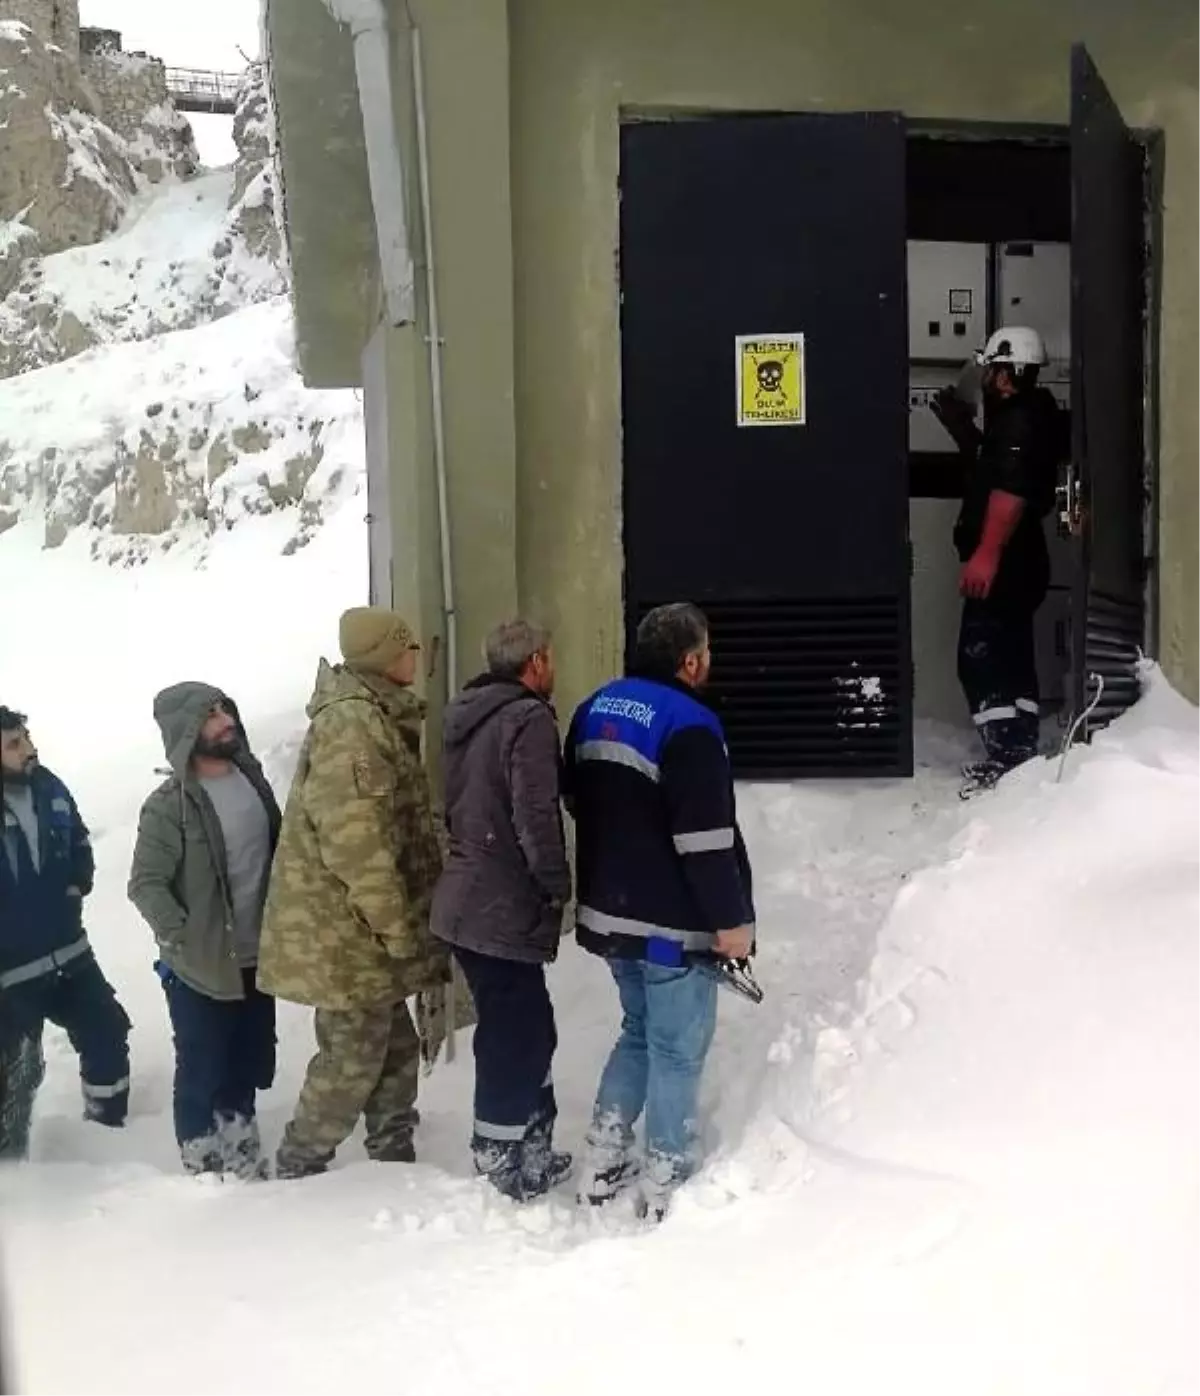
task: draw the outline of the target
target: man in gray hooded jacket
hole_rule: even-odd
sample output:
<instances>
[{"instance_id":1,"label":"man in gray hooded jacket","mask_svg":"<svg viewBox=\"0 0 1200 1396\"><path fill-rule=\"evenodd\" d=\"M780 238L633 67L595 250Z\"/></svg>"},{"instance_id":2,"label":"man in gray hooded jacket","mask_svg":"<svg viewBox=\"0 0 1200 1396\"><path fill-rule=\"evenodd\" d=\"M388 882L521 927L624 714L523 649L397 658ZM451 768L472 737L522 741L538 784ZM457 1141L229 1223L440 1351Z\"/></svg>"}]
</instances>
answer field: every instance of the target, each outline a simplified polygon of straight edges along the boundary
<instances>
[{"instance_id":1,"label":"man in gray hooded jacket","mask_svg":"<svg viewBox=\"0 0 1200 1396\"><path fill-rule=\"evenodd\" d=\"M556 720L550 701L555 677L549 633L518 619L494 630L484 646L489 671L471 682L446 708L444 732L448 857L433 899L432 934L451 946L470 987L478 1017L474 1038L476 1073L473 1151L476 1170L504 1194L520 1201L539 1196L567 1175L572 1158L552 1150L552 1131L557 1112L550 1067L558 1038L543 966L557 957L564 906L570 897L570 878L559 800L561 754Z\"/></svg>"},{"instance_id":2,"label":"man in gray hooded jacket","mask_svg":"<svg viewBox=\"0 0 1200 1396\"><path fill-rule=\"evenodd\" d=\"M255 1094L272 1083L275 1065L275 1001L256 987L258 947L271 862L280 826L280 811L260 765L250 751L236 705L216 687L187 681L161 691L153 705L171 770L168 779L148 797L141 812L127 893L156 936L159 956L155 967L164 985L175 1039L174 1118L183 1167L190 1173L230 1173L247 1178L262 1174Z\"/></svg>"}]
</instances>

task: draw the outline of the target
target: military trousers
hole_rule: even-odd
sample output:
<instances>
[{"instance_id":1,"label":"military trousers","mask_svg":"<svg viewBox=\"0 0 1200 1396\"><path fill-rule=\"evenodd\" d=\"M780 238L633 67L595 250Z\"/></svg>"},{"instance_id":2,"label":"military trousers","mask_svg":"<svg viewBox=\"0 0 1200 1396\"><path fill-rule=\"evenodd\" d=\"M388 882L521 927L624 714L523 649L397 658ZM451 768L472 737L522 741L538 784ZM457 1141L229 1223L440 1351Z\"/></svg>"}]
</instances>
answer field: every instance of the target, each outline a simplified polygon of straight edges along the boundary
<instances>
[{"instance_id":1,"label":"military trousers","mask_svg":"<svg viewBox=\"0 0 1200 1396\"><path fill-rule=\"evenodd\" d=\"M283 1177L323 1171L339 1146L351 1135L360 1116L366 1121L366 1153L378 1161L410 1161L413 1155L412 1134L418 1119L415 1107L419 1072L419 1040L406 1003L342 1010L316 1009L315 1024L318 1051L310 1061L293 1120L287 1126L277 1154L277 1172Z\"/></svg>"}]
</instances>

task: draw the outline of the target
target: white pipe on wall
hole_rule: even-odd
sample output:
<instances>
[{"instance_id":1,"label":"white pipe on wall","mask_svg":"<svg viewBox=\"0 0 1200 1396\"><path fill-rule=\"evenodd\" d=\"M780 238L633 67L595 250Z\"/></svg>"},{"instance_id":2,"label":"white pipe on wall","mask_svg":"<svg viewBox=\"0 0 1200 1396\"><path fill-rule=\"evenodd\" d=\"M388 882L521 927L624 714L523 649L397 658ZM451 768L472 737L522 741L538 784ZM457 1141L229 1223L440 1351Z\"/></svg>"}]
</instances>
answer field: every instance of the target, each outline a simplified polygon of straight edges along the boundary
<instances>
[{"instance_id":1,"label":"white pipe on wall","mask_svg":"<svg viewBox=\"0 0 1200 1396\"><path fill-rule=\"evenodd\" d=\"M457 616L449 506L445 439L442 364L442 344L437 294L431 203L423 60L420 31L414 26L411 31L411 47L416 124L419 182L423 232L428 324L428 339L433 421L433 438L439 525L443 606L446 629L446 652L447 697L453 697L458 692Z\"/></svg>"},{"instance_id":2,"label":"white pipe on wall","mask_svg":"<svg viewBox=\"0 0 1200 1396\"><path fill-rule=\"evenodd\" d=\"M442 369L442 344L438 303L430 187L430 172L421 31L413 24L410 36L426 287L434 455L437 495L443 607L446 638L446 697L452 698L459 688L457 616L447 472ZM457 1013L457 988L452 974L446 988L446 1061L452 1063L456 1055L455 1024Z\"/></svg>"}]
</instances>

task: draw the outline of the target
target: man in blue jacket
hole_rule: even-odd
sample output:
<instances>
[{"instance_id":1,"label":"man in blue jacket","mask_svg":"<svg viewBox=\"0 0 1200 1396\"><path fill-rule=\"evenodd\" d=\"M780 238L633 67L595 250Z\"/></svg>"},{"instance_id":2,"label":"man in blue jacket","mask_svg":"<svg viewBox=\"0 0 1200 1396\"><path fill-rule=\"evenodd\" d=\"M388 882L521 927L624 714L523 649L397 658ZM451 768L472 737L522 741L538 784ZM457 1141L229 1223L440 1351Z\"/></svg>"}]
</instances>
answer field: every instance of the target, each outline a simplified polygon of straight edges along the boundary
<instances>
[{"instance_id":1,"label":"man in blue jacket","mask_svg":"<svg viewBox=\"0 0 1200 1396\"><path fill-rule=\"evenodd\" d=\"M129 1090L128 1019L97 963L83 927L82 903L93 887L94 861L88 832L67 787L40 763L23 714L0 707L0 982L0 1018L26 1037L39 1039L46 1018L64 1028L80 1059L85 1118L113 1127L124 1125Z\"/></svg>"},{"instance_id":2,"label":"man in blue jacket","mask_svg":"<svg viewBox=\"0 0 1200 1396\"><path fill-rule=\"evenodd\" d=\"M694 1170L698 1084L715 1029L719 958L742 959L751 952L754 936L750 865L736 819L733 784L722 728L716 716L697 698L710 670L708 623L698 608L681 602L651 611L638 628L632 674L607 685L580 706L572 721L565 749L565 793L577 827L577 938L584 948L607 959L621 998L622 1029L599 1083L580 1190L582 1201L604 1203L638 1174L631 1152L635 1122L645 1110L646 1158L641 1172L639 1209L656 1220L664 1216L669 1196Z\"/></svg>"}]
</instances>

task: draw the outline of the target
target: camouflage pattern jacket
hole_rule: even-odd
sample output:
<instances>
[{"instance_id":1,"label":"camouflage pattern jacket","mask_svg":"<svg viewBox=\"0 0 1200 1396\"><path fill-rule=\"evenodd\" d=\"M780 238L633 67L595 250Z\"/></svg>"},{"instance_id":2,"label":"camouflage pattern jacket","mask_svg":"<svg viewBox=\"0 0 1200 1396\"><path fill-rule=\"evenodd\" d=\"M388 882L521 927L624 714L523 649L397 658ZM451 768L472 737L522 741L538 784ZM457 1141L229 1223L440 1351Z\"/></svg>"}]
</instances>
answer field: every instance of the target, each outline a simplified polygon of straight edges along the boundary
<instances>
[{"instance_id":1,"label":"camouflage pattern jacket","mask_svg":"<svg viewBox=\"0 0 1200 1396\"><path fill-rule=\"evenodd\" d=\"M413 693L382 678L322 660L308 712L311 721L287 804L271 877L260 947L258 983L266 993L332 1011L396 1002L445 982L449 972L446 953L429 934L429 910L441 863L420 743L424 707Z\"/></svg>"}]
</instances>

